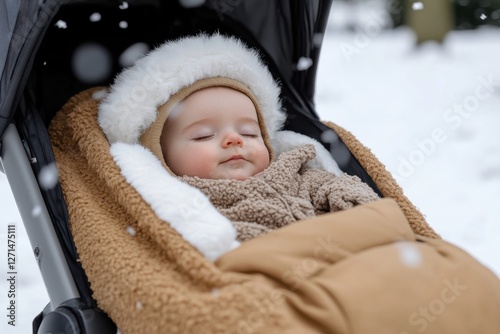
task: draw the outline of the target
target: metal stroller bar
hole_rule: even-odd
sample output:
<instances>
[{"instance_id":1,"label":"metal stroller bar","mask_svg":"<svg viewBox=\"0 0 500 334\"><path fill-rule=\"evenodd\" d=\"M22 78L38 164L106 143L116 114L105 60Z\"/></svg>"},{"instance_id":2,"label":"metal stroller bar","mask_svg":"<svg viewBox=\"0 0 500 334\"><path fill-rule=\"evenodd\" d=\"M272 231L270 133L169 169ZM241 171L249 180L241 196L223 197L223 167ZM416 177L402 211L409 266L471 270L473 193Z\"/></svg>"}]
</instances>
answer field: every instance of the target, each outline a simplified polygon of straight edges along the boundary
<instances>
[{"instance_id":1,"label":"metal stroller bar","mask_svg":"<svg viewBox=\"0 0 500 334\"><path fill-rule=\"evenodd\" d=\"M53 241L58 239L47 210L35 176L32 169L24 147L15 126L11 123L4 133L0 155L0 161L14 195L24 225L26 230L47 290L50 300L50 311L54 310L65 301L81 297L79 293L70 270L66 262L60 244Z\"/></svg>"}]
</instances>

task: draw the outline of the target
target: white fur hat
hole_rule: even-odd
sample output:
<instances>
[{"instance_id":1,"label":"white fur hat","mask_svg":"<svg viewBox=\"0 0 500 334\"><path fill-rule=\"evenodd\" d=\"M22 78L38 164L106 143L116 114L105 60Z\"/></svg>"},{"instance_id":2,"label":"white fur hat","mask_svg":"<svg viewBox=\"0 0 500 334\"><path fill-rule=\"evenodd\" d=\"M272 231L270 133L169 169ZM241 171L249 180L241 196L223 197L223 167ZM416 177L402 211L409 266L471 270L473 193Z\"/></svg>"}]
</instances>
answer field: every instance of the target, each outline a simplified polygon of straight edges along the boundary
<instances>
[{"instance_id":1,"label":"white fur hat","mask_svg":"<svg viewBox=\"0 0 500 334\"><path fill-rule=\"evenodd\" d=\"M339 175L340 169L329 153L320 143L309 137L289 131L279 131L282 127L286 117L279 98L280 90L267 67L262 61L257 51L246 46L238 39L217 34L209 35L201 34L167 42L137 61L134 65L120 73L108 93L99 106L98 122L110 143L142 144L141 137L154 124L158 117L158 109L165 104L177 93L186 88L207 79L221 78L236 82L247 88L263 122L268 138L264 138L271 155L277 156L283 152L306 143L313 143L318 155L308 163L309 167L324 169ZM151 145L147 145L166 167L160 152Z\"/></svg>"},{"instance_id":2,"label":"white fur hat","mask_svg":"<svg viewBox=\"0 0 500 334\"><path fill-rule=\"evenodd\" d=\"M259 106L270 140L283 125L286 115L282 112L279 98L280 90L266 66L262 62L257 52L247 47L238 39L217 34L211 35L202 34L167 42L144 57L137 61L135 65L125 70L118 76L109 93L101 103L99 109L98 121L109 142L139 143L141 135L153 124L156 119L159 107L164 104L176 93L202 79L219 77L231 79L241 83L251 91Z\"/></svg>"}]
</instances>

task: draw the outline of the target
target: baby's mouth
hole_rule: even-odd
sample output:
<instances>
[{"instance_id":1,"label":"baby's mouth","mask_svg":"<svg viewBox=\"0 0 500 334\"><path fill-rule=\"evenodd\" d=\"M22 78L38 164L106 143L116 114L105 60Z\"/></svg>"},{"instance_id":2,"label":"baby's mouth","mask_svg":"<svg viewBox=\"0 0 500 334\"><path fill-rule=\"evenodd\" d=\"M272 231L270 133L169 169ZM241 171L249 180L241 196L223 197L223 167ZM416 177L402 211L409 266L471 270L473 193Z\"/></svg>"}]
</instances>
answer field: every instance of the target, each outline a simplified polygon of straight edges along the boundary
<instances>
[{"instance_id":1,"label":"baby's mouth","mask_svg":"<svg viewBox=\"0 0 500 334\"><path fill-rule=\"evenodd\" d=\"M224 163L231 162L235 161L234 162L245 160L243 156L241 155L235 155L230 158L224 161L222 162Z\"/></svg>"}]
</instances>

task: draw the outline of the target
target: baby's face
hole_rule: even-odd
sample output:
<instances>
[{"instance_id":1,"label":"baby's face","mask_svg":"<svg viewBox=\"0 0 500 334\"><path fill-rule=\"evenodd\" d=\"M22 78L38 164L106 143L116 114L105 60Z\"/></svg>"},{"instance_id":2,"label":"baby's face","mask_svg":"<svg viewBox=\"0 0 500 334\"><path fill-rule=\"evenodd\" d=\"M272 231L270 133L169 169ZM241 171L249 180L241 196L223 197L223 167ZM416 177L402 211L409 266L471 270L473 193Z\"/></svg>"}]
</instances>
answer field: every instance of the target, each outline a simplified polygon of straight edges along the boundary
<instances>
[{"instance_id":1,"label":"baby's face","mask_svg":"<svg viewBox=\"0 0 500 334\"><path fill-rule=\"evenodd\" d=\"M187 175L210 179L229 179L244 180L262 171L270 165L269 154L261 133L255 108L251 100L244 93L225 87L210 87L195 92L190 95L176 107L166 121L161 137L161 143L164 159L173 173L179 176Z\"/></svg>"}]
</instances>

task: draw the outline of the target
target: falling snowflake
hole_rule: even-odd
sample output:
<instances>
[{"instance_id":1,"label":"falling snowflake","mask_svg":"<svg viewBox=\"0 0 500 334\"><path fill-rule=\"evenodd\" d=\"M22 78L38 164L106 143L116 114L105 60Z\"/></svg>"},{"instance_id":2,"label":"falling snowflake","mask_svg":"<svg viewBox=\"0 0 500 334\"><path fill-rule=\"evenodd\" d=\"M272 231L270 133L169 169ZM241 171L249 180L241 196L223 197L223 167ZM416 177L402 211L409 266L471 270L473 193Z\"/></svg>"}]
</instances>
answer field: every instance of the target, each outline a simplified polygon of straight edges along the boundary
<instances>
[{"instance_id":1,"label":"falling snowflake","mask_svg":"<svg viewBox=\"0 0 500 334\"><path fill-rule=\"evenodd\" d=\"M43 189L48 190L54 188L58 182L59 174L58 176L58 171L57 167L55 163L51 163L43 167L40 171L38 178L40 185Z\"/></svg>"},{"instance_id":2,"label":"falling snowflake","mask_svg":"<svg viewBox=\"0 0 500 334\"><path fill-rule=\"evenodd\" d=\"M132 226L128 226L127 228L127 232L132 236L135 236L136 235L136 231Z\"/></svg>"},{"instance_id":3,"label":"falling snowflake","mask_svg":"<svg viewBox=\"0 0 500 334\"><path fill-rule=\"evenodd\" d=\"M65 21L59 20L55 23L55 25L56 27L62 29L66 29L67 27L67 25Z\"/></svg>"},{"instance_id":4,"label":"falling snowflake","mask_svg":"<svg viewBox=\"0 0 500 334\"><path fill-rule=\"evenodd\" d=\"M215 298L219 296L219 289L215 288L213 289L212 289L211 293L214 298L215 296Z\"/></svg>"},{"instance_id":5,"label":"falling snowflake","mask_svg":"<svg viewBox=\"0 0 500 334\"><path fill-rule=\"evenodd\" d=\"M422 256L418 249L413 245L409 243L405 242L400 242L396 244L397 249L398 248L401 261L407 266L413 268L417 267L421 264L422 260Z\"/></svg>"},{"instance_id":6,"label":"falling snowflake","mask_svg":"<svg viewBox=\"0 0 500 334\"><path fill-rule=\"evenodd\" d=\"M96 12L96 13L91 14L90 18L89 18L91 22L97 22L101 20L101 14Z\"/></svg>"},{"instance_id":7,"label":"falling snowflake","mask_svg":"<svg viewBox=\"0 0 500 334\"><path fill-rule=\"evenodd\" d=\"M142 309L142 303L140 301L136 301L135 307L137 308L135 309Z\"/></svg>"},{"instance_id":8,"label":"falling snowflake","mask_svg":"<svg viewBox=\"0 0 500 334\"><path fill-rule=\"evenodd\" d=\"M33 217L37 217L41 215L42 210L40 206L35 206L32 210L32 215Z\"/></svg>"},{"instance_id":9,"label":"falling snowflake","mask_svg":"<svg viewBox=\"0 0 500 334\"><path fill-rule=\"evenodd\" d=\"M183 110L185 105L183 101L182 101L176 105L172 110L170 113L169 117L175 118L174 117L177 115Z\"/></svg>"},{"instance_id":10,"label":"falling snowflake","mask_svg":"<svg viewBox=\"0 0 500 334\"><path fill-rule=\"evenodd\" d=\"M484 13L480 15L480 19L483 20L485 20L487 17Z\"/></svg>"},{"instance_id":11,"label":"falling snowflake","mask_svg":"<svg viewBox=\"0 0 500 334\"><path fill-rule=\"evenodd\" d=\"M421 10L425 7L424 6L422 2L414 2L412 5L412 9L416 11Z\"/></svg>"},{"instance_id":12,"label":"falling snowflake","mask_svg":"<svg viewBox=\"0 0 500 334\"><path fill-rule=\"evenodd\" d=\"M124 1L119 5L119 9L124 10L128 8L129 7L128 2Z\"/></svg>"},{"instance_id":13,"label":"falling snowflake","mask_svg":"<svg viewBox=\"0 0 500 334\"><path fill-rule=\"evenodd\" d=\"M119 58L119 62L122 67L127 67L132 65L136 62L135 61L147 54L150 49L147 43L139 42L129 46L120 56Z\"/></svg>"},{"instance_id":14,"label":"falling snowflake","mask_svg":"<svg viewBox=\"0 0 500 334\"><path fill-rule=\"evenodd\" d=\"M338 140L338 136L337 135L334 131L330 130L326 130L321 134L321 138L324 142L329 143L334 143Z\"/></svg>"},{"instance_id":15,"label":"falling snowflake","mask_svg":"<svg viewBox=\"0 0 500 334\"><path fill-rule=\"evenodd\" d=\"M75 50L72 56L71 64L74 75L81 81L88 84L94 84L99 83L107 79L111 75L112 63L112 57L110 52L107 48L100 44L94 43L84 43Z\"/></svg>"},{"instance_id":16,"label":"falling snowflake","mask_svg":"<svg viewBox=\"0 0 500 334\"><path fill-rule=\"evenodd\" d=\"M119 27L123 29L129 28L128 27L128 23L125 21L120 21L119 23Z\"/></svg>"},{"instance_id":17,"label":"falling snowflake","mask_svg":"<svg viewBox=\"0 0 500 334\"><path fill-rule=\"evenodd\" d=\"M323 39L324 35L321 33L315 33L313 37L313 43L315 47L320 47L322 44Z\"/></svg>"},{"instance_id":18,"label":"falling snowflake","mask_svg":"<svg viewBox=\"0 0 500 334\"><path fill-rule=\"evenodd\" d=\"M344 145L330 145L330 152L341 169L346 168L349 164L351 160L352 155L348 148Z\"/></svg>"},{"instance_id":19,"label":"falling snowflake","mask_svg":"<svg viewBox=\"0 0 500 334\"><path fill-rule=\"evenodd\" d=\"M311 67L313 63L312 59L305 57L301 57L298 62L296 67L298 71L306 70L310 67Z\"/></svg>"}]
</instances>

